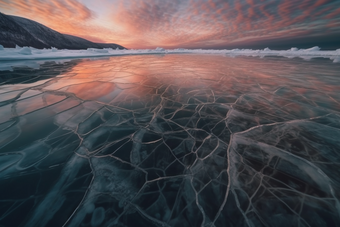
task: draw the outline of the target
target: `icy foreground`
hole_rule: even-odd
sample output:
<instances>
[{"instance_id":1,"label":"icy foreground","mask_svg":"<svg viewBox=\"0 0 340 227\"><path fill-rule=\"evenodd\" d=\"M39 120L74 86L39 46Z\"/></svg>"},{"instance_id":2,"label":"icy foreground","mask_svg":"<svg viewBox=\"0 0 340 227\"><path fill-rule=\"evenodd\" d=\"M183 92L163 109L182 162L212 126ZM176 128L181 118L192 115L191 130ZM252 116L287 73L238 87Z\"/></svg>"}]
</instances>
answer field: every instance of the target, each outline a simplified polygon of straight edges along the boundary
<instances>
[{"instance_id":1,"label":"icy foreground","mask_svg":"<svg viewBox=\"0 0 340 227\"><path fill-rule=\"evenodd\" d=\"M273 58L230 57L214 55L149 55L123 56L98 60L75 60L59 64L48 62L41 65L39 69L20 68L0 73L0 226L138 226L142 227L177 226L340 226L340 92L340 65L324 59L313 59L307 62L301 59Z\"/></svg>"},{"instance_id":2,"label":"icy foreground","mask_svg":"<svg viewBox=\"0 0 340 227\"><path fill-rule=\"evenodd\" d=\"M263 50L240 49L226 50L213 50L191 49L181 49L166 50L159 47L153 50L123 50L107 48L103 49L88 48L87 50L59 50L55 48L42 50L29 47L3 48L0 44L0 64L1 62L0 70L11 70L11 66L25 66L32 67L32 63L26 62L22 62L24 60L40 60L57 59L80 58L92 57L115 56L127 55L146 54L179 54L183 53L202 54L224 54L230 56L261 56L259 57L270 56L299 57L307 60L313 58L321 57L330 59L335 63L340 62L340 49L332 51L323 51L318 47L313 47L309 49L301 49L293 48L284 51L270 50L268 47Z\"/></svg>"}]
</instances>

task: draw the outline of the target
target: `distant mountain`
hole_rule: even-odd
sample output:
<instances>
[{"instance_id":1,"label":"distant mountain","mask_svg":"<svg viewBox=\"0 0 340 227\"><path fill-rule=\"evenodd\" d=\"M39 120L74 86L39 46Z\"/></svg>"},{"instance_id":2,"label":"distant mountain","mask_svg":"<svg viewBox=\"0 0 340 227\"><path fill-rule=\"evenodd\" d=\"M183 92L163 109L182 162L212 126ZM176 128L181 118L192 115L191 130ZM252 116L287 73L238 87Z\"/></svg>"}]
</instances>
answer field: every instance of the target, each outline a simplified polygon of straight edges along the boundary
<instances>
[{"instance_id":1,"label":"distant mountain","mask_svg":"<svg viewBox=\"0 0 340 227\"><path fill-rule=\"evenodd\" d=\"M29 46L41 49L42 48L46 48L55 47L59 49L76 49L99 48L114 48L125 49L124 47L116 44L96 43L89 41L85 39L70 35L62 34L39 23L25 18L14 16L7 15L0 13L0 44L6 47L15 47L15 45L24 46Z\"/></svg>"},{"instance_id":2,"label":"distant mountain","mask_svg":"<svg viewBox=\"0 0 340 227\"><path fill-rule=\"evenodd\" d=\"M14 47L15 45L16 44L20 46L28 45L40 48L48 47L47 45L43 43L38 40L31 34L21 26L11 19L10 17L0 13L0 44L4 46L5 47Z\"/></svg>"}]
</instances>

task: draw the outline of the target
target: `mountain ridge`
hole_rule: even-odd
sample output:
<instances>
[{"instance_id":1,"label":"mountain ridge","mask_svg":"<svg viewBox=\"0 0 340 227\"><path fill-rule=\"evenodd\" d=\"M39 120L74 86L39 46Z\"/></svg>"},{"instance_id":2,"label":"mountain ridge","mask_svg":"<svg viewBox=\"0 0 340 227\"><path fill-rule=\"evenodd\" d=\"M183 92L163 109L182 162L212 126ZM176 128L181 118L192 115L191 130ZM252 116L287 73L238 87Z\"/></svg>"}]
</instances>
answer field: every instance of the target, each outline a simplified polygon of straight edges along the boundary
<instances>
[{"instance_id":1,"label":"mountain ridge","mask_svg":"<svg viewBox=\"0 0 340 227\"><path fill-rule=\"evenodd\" d=\"M99 48L112 48L127 49L120 45L112 43L95 43L85 39L76 36L65 34L60 33L50 28L35 21L26 18L4 14L0 12L0 44L6 47L15 47L16 45L23 46L29 46L40 49L54 47L60 49L76 49Z\"/></svg>"}]
</instances>

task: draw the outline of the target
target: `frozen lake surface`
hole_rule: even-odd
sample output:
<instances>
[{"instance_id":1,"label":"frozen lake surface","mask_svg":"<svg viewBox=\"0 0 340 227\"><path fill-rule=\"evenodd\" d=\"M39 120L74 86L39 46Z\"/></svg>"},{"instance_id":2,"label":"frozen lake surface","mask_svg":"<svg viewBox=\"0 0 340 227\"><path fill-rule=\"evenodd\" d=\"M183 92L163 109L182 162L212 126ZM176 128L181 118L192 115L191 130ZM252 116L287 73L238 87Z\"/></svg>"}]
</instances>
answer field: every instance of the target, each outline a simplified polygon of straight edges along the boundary
<instances>
[{"instance_id":1,"label":"frozen lake surface","mask_svg":"<svg viewBox=\"0 0 340 227\"><path fill-rule=\"evenodd\" d=\"M0 72L0 226L241 226L340 226L340 65L326 59L313 59L308 61L278 57L230 57L214 55L175 55L148 55L122 56L93 60L74 60L60 64L46 62L36 69L22 68Z\"/></svg>"}]
</instances>

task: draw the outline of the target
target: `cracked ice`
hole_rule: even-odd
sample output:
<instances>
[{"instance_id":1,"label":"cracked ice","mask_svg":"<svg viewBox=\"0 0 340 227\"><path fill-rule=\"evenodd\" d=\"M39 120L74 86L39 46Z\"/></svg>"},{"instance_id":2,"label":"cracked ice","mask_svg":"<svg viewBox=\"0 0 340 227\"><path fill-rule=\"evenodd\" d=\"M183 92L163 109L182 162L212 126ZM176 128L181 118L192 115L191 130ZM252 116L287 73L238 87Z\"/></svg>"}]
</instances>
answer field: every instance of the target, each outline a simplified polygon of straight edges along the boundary
<instances>
[{"instance_id":1,"label":"cracked ice","mask_svg":"<svg viewBox=\"0 0 340 227\"><path fill-rule=\"evenodd\" d=\"M340 167L340 91L339 65L320 59L308 61L275 57L263 58L231 57L208 55L182 55L161 55L124 56L93 60L74 60L60 64L48 62L35 69L18 67L11 71L0 71L0 226L8 226L340 226L340 220Z\"/></svg>"}]
</instances>

